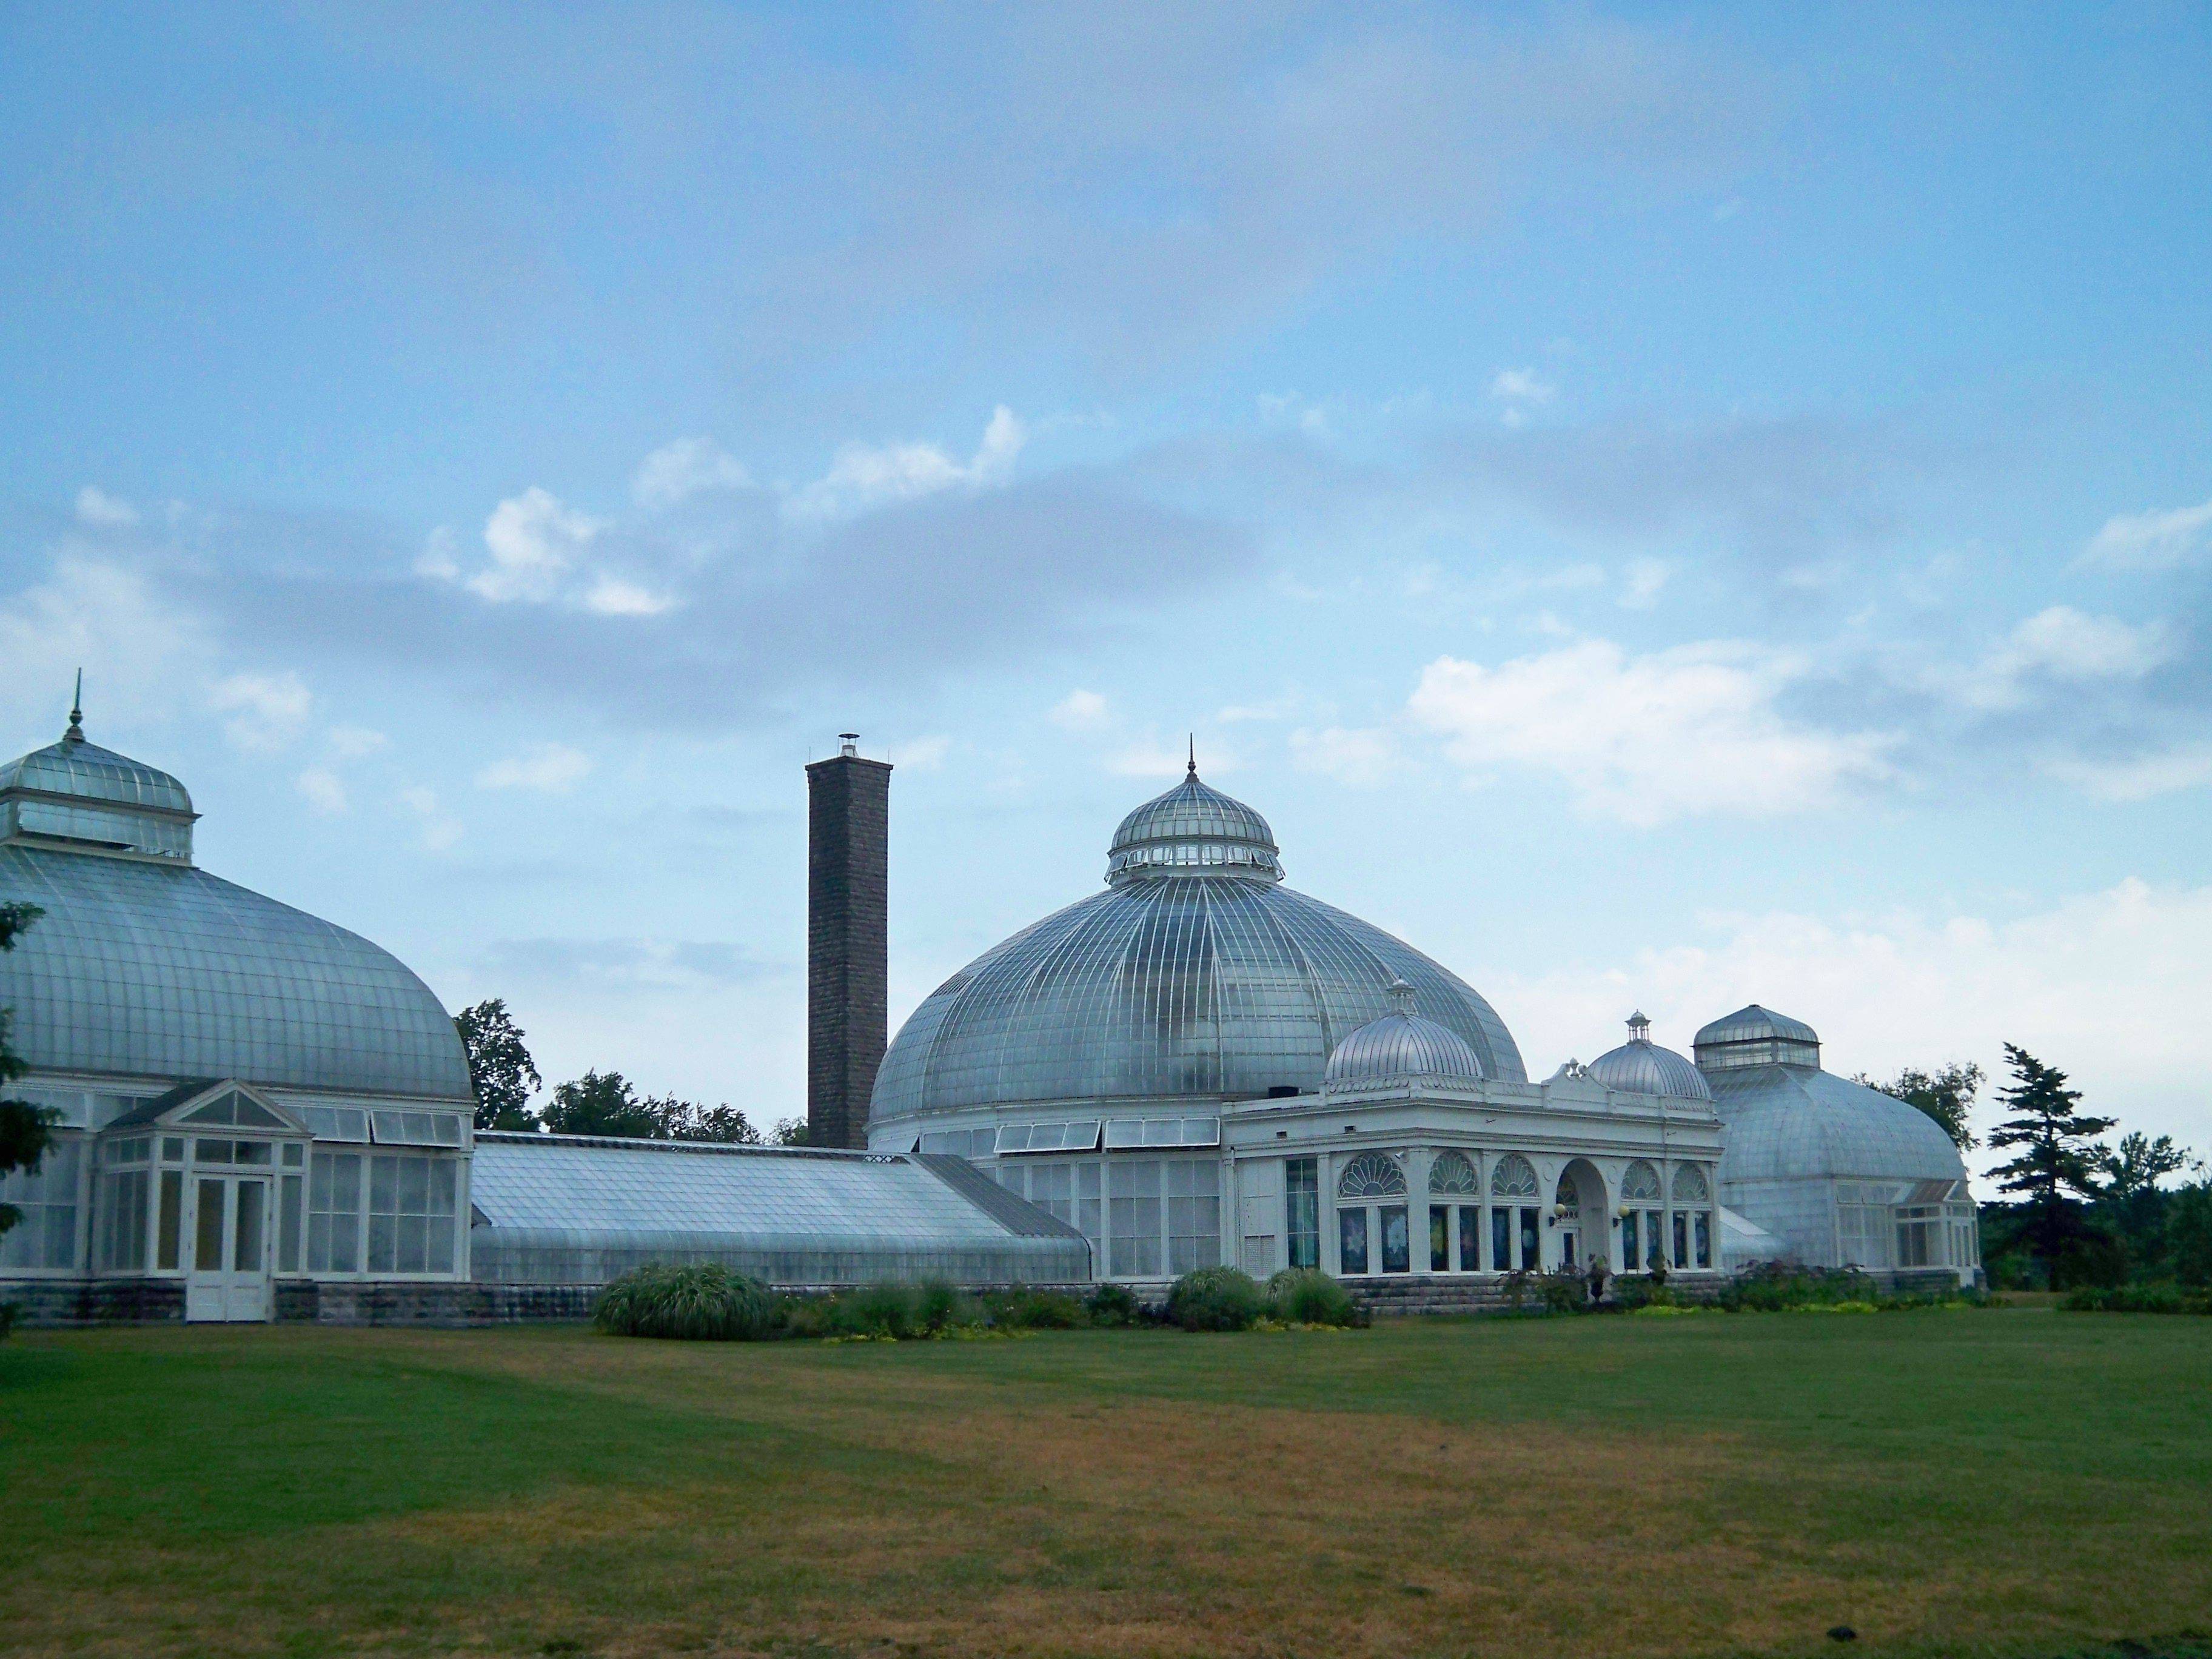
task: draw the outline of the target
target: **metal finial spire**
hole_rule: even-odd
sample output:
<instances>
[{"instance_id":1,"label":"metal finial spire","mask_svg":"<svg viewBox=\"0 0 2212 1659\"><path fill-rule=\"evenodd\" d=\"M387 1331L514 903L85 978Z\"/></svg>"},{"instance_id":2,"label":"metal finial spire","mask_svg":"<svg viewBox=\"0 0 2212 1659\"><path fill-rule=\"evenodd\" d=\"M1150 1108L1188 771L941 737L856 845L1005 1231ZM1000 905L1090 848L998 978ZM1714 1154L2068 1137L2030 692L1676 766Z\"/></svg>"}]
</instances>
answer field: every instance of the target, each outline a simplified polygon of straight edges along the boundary
<instances>
[{"instance_id":1,"label":"metal finial spire","mask_svg":"<svg viewBox=\"0 0 2212 1659\"><path fill-rule=\"evenodd\" d=\"M1641 1042L1649 1041L1650 1023L1646 1016L1639 1010L1630 1016L1626 1023L1630 1030L1632 1041Z\"/></svg>"},{"instance_id":2,"label":"metal finial spire","mask_svg":"<svg viewBox=\"0 0 2212 1659\"><path fill-rule=\"evenodd\" d=\"M1187 771L1188 775L1195 778L1196 773L1194 746L1194 732L1188 735L1188 757Z\"/></svg>"},{"instance_id":3,"label":"metal finial spire","mask_svg":"<svg viewBox=\"0 0 2212 1659\"><path fill-rule=\"evenodd\" d=\"M64 741L82 743L85 739L82 726L82 671L81 665L76 672L75 690L68 727L64 735Z\"/></svg>"}]
</instances>

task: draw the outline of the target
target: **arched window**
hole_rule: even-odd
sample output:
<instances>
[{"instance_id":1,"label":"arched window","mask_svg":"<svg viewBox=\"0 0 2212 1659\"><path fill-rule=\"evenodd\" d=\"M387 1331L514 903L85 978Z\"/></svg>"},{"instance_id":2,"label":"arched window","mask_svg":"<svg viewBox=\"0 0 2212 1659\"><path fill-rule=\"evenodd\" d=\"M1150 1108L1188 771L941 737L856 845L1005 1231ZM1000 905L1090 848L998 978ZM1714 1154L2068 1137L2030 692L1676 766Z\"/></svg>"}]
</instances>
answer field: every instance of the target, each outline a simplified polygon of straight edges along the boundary
<instances>
[{"instance_id":1,"label":"arched window","mask_svg":"<svg viewBox=\"0 0 2212 1659\"><path fill-rule=\"evenodd\" d=\"M1428 1188L1431 1194L1476 1194L1480 1189L1474 1164L1463 1154L1456 1151L1445 1151L1436 1157L1431 1166Z\"/></svg>"},{"instance_id":2,"label":"arched window","mask_svg":"<svg viewBox=\"0 0 2212 1659\"><path fill-rule=\"evenodd\" d=\"M1698 1165L1684 1164L1678 1168L1674 1177L1673 1197L1675 1203L1703 1205L1710 1200L1710 1189L1703 1171Z\"/></svg>"},{"instance_id":3,"label":"arched window","mask_svg":"<svg viewBox=\"0 0 2212 1659\"><path fill-rule=\"evenodd\" d=\"M1518 1154L1506 1154L1496 1162L1492 1179L1492 1192L1496 1196L1534 1198L1539 1193L1539 1184L1534 1169L1528 1160Z\"/></svg>"},{"instance_id":4,"label":"arched window","mask_svg":"<svg viewBox=\"0 0 2212 1659\"><path fill-rule=\"evenodd\" d=\"M1639 1160L1630 1164L1624 1175L1621 1193L1624 1202L1656 1202L1662 1197L1662 1185L1656 1170L1650 1163Z\"/></svg>"},{"instance_id":5,"label":"arched window","mask_svg":"<svg viewBox=\"0 0 2212 1659\"><path fill-rule=\"evenodd\" d=\"M1407 1189L1403 1170L1395 1158L1383 1152L1366 1152L1355 1157L1344 1170L1339 1182L1339 1197L1348 1200L1404 1195Z\"/></svg>"},{"instance_id":6,"label":"arched window","mask_svg":"<svg viewBox=\"0 0 2212 1659\"><path fill-rule=\"evenodd\" d=\"M1571 1211L1578 1211L1580 1194L1578 1184L1571 1174L1563 1171L1555 1191L1555 1205Z\"/></svg>"}]
</instances>

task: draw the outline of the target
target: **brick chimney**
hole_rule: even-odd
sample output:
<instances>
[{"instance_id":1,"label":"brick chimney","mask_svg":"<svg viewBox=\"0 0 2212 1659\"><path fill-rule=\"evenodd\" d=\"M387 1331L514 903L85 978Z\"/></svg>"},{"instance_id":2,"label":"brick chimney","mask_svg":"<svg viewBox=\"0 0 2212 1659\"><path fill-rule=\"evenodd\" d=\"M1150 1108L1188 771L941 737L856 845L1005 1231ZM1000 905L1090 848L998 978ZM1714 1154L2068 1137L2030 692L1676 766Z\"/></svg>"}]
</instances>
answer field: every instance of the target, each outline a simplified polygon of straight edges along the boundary
<instances>
[{"instance_id":1,"label":"brick chimney","mask_svg":"<svg viewBox=\"0 0 2212 1659\"><path fill-rule=\"evenodd\" d=\"M843 733L838 756L807 766L810 804L808 955L808 1132L813 1146L865 1149L872 1090L887 1042L887 896L889 763L859 756L856 734Z\"/></svg>"}]
</instances>

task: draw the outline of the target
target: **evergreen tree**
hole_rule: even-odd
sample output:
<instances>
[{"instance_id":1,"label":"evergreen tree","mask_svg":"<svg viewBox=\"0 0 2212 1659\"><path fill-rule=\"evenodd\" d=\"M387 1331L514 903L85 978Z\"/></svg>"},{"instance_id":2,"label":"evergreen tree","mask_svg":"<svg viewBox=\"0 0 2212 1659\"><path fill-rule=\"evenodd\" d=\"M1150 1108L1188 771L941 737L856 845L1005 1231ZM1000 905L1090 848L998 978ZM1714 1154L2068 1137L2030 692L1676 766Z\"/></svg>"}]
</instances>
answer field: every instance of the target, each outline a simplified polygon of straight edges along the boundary
<instances>
[{"instance_id":1,"label":"evergreen tree","mask_svg":"<svg viewBox=\"0 0 2212 1659\"><path fill-rule=\"evenodd\" d=\"M476 1101L475 1127L490 1130L528 1130L538 1126L526 1102L543 1082L524 1042L526 1033L513 1022L503 1000L494 998L465 1009L453 1019L466 1053Z\"/></svg>"},{"instance_id":2,"label":"evergreen tree","mask_svg":"<svg viewBox=\"0 0 2212 1659\"><path fill-rule=\"evenodd\" d=\"M2113 1127L2115 1121L2080 1113L2081 1092L2069 1089L2067 1075L2008 1042L2004 1051L2015 1079L1998 1097L2011 1115L1990 1132L1991 1150L2016 1152L2013 1160L1994 1170L2001 1190L2021 1196L2024 1212L2016 1240L2044 1267L2054 1288L2063 1279L2069 1258L2094 1255L2100 1243L2112 1246L2088 1226L2081 1201L2100 1195L2099 1175L2107 1154L2094 1140Z\"/></svg>"}]
</instances>

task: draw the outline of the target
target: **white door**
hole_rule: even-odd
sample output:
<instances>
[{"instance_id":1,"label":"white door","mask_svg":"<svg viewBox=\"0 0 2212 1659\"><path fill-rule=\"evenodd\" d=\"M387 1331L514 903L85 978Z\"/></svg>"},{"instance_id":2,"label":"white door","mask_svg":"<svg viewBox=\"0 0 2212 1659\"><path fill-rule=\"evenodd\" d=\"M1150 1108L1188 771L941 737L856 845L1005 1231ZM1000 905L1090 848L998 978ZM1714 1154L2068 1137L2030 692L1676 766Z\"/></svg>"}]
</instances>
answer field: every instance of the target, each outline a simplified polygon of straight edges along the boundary
<instances>
[{"instance_id":1,"label":"white door","mask_svg":"<svg viewBox=\"0 0 2212 1659\"><path fill-rule=\"evenodd\" d=\"M195 1212L191 1231L194 1251L186 1274L185 1317L191 1322L261 1322L269 1316L270 1290L269 1210L270 1182L265 1177L222 1176L203 1173L194 1176Z\"/></svg>"}]
</instances>

